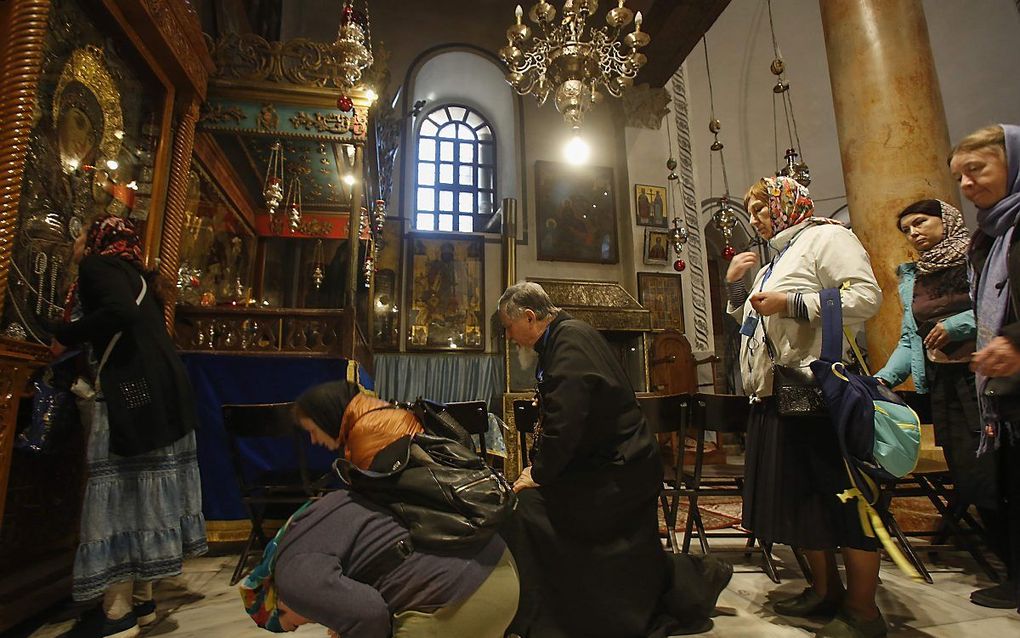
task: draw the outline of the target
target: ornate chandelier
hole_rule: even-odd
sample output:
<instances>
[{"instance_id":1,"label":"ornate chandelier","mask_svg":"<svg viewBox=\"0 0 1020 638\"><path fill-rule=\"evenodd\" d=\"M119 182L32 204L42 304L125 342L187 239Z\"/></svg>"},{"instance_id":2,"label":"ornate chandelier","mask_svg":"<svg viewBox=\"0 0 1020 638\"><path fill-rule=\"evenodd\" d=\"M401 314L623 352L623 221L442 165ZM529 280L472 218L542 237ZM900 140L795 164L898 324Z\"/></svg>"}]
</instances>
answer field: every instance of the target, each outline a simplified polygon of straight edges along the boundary
<instances>
[{"instance_id":1,"label":"ornate chandelier","mask_svg":"<svg viewBox=\"0 0 1020 638\"><path fill-rule=\"evenodd\" d=\"M620 97L625 89L633 84L634 77L648 59L637 50L650 43L650 37L641 30L642 17L624 6L626 0L617 0L618 6L608 11L606 18L607 27L588 26L587 21L598 9L598 0L565 0L561 19L556 23L556 9L547 0L540 0L529 10L529 19L536 25L538 33L532 38L532 29L522 22L523 10L518 4L515 11L516 22L507 29L508 45L500 50L500 55L509 68L506 80L520 95L533 93L542 105L553 92L556 108L573 128L579 128L587 111L603 99L602 89L614 97ZM636 29L619 40L622 30L633 21Z\"/></svg>"},{"instance_id":2,"label":"ornate chandelier","mask_svg":"<svg viewBox=\"0 0 1020 638\"><path fill-rule=\"evenodd\" d=\"M344 91L350 91L361 79L363 71L373 63L369 18L367 0L365 0L364 12L360 15L355 12L352 0L343 0L340 23L336 40L333 45L336 59L341 75L338 79ZM344 92L339 97L337 103L338 108L348 112L353 106L353 100Z\"/></svg>"}]
</instances>

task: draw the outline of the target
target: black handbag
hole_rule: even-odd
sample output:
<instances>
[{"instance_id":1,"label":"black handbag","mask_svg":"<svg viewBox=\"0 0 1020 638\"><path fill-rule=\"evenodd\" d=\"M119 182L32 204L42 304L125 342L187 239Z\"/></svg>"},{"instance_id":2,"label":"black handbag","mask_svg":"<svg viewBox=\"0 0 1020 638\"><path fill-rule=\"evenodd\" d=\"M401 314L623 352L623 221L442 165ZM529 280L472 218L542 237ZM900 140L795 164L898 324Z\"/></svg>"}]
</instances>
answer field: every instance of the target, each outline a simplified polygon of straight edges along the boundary
<instances>
[{"instance_id":1,"label":"black handbag","mask_svg":"<svg viewBox=\"0 0 1020 638\"><path fill-rule=\"evenodd\" d=\"M821 390L810 368L806 366L802 367L788 366L776 363L777 355L774 347L765 329L765 322L763 318L761 322L766 350L772 363L773 381L773 396L776 402L779 417L825 417L829 415L828 407Z\"/></svg>"},{"instance_id":2,"label":"black handbag","mask_svg":"<svg viewBox=\"0 0 1020 638\"><path fill-rule=\"evenodd\" d=\"M384 467L384 471L362 470L341 457L334 462L334 470L354 491L389 509L408 530L414 546L435 553L453 553L479 548L489 541L516 506L516 497L511 486L502 476L487 465L474 451L451 439L428 434L403 437L379 452L372 468Z\"/></svg>"},{"instance_id":3,"label":"black handbag","mask_svg":"<svg viewBox=\"0 0 1020 638\"><path fill-rule=\"evenodd\" d=\"M1002 419L1014 423L1020 423L1020 374L1008 377L993 377L988 379L982 391L983 396L994 404L995 408Z\"/></svg>"}]
</instances>

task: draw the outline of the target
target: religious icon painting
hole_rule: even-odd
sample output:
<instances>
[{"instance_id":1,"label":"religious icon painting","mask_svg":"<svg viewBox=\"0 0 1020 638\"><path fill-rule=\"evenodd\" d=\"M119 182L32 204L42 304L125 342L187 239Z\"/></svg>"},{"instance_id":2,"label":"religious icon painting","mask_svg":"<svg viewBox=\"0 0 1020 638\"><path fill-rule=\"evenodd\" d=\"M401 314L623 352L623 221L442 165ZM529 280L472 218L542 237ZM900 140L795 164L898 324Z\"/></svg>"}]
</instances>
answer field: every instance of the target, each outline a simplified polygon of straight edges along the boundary
<instances>
[{"instance_id":1,"label":"religious icon painting","mask_svg":"<svg viewBox=\"0 0 1020 638\"><path fill-rule=\"evenodd\" d=\"M484 238L480 236L467 237L432 233L416 233L408 236L408 350L484 350Z\"/></svg>"},{"instance_id":2,"label":"religious icon painting","mask_svg":"<svg viewBox=\"0 0 1020 638\"><path fill-rule=\"evenodd\" d=\"M649 265L665 265L668 263L669 251L669 236L667 231L663 231L652 229L646 229L644 241L643 262Z\"/></svg>"},{"instance_id":3,"label":"religious icon painting","mask_svg":"<svg viewBox=\"0 0 1020 638\"><path fill-rule=\"evenodd\" d=\"M619 262L617 242L615 192L613 169L609 167L579 166L547 161L535 161L537 240L537 256L539 260L614 264Z\"/></svg>"},{"instance_id":4,"label":"religious icon painting","mask_svg":"<svg viewBox=\"0 0 1020 638\"><path fill-rule=\"evenodd\" d=\"M667 217L666 202L667 192L664 187L635 184L635 215L637 225L663 228L667 228Z\"/></svg>"},{"instance_id":5,"label":"religious icon painting","mask_svg":"<svg viewBox=\"0 0 1020 638\"><path fill-rule=\"evenodd\" d=\"M684 320L682 278L679 274L644 272L638 272L638 299L641 305L651 313L651 324L652 330L672 329L682 333L684 329Z\"/></svg>"}]
</instances>

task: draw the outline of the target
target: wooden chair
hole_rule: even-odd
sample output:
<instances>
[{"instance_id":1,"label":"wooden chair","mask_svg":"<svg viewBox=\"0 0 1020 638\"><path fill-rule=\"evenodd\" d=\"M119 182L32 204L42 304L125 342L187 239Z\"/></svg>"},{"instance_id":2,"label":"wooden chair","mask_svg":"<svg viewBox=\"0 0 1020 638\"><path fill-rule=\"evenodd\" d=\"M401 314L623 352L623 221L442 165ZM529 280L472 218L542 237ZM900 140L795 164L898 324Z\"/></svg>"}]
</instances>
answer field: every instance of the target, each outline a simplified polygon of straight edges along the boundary
<instances>
[{"instance_id":1,"label":"wooden chair","mask_svg":"<svg viewBox=\"0 0 1020 638\"><path fill-rule=\"evenodd\" d=\"M753 552L761 552L763 559L763 570L775 584L780 582L769 544L756 546L757 540L752 532L735 530L706 531L699 503L700 498L716 496L743 497L744 464L717 463L705 464L705 449L706 433L727 434L745 433L749 416L750 405L746 396L697 393L688 399L690 404L685 412L687 416L683 432L694 435L696 443L692 467L682 466L683 485L679 495L687 500L688 513L682 552L689 553L692 539L697 538L703 554L708 554L713 550L710 545L710 538L745 538L746 542L743 548L729 548L713 551L741 552L748 556Z\"/></svg>"},{"instance_id":2,"label":"wooden chair","mask_svg":"<svg viewBox=\"0 0 1020 638\"><path fill-rule=\"evenodd\" d=\"M478 400L476 401L455 402L445 403L445 411L471 435L478 437L480 454L484 460L487 454L487 447L486 436L488 432L488 409L485 401Z\"/></svg>"},{"instance_id":3,"label":"wooden chair","mask_svg":"<svg viewBox=\"0 0 1020 638\"><path fill-rule=\"evenodd\" d=\"M684 426L684 412L689 404L689 395L674 394L672 395L638 395L638 402L651 431L657 434L677 434ZM676 469L682 465L682 459L676 457L683 453L674 445L672 463L667 465L662 490L660 494L660 506L666 526L667 544L673 553L680 553L680 546L676 532L676 522L678 514L680 488L682 480Z\"/></svg>"},{"instance_id":4,"label":"wooden chair","mask_svg":"<svg viewBox=\"0 0 1020 638\"><path fill-rule=\"evenodd\" d=\"M229 441L232 460L242 501L248 511L252 529L231 577L231 585L236 584L243 575L249 559L268 544L270 538L264 526L268 519L286 519L301 505L310 499L317 498L329 489L332 472L313 477L305 455L306 435L296 424L292 415L292 403L222 405L223 422ZM272 450L272 458L255 458L244 451L259 447Z\"/></svg>"}]
</instances>

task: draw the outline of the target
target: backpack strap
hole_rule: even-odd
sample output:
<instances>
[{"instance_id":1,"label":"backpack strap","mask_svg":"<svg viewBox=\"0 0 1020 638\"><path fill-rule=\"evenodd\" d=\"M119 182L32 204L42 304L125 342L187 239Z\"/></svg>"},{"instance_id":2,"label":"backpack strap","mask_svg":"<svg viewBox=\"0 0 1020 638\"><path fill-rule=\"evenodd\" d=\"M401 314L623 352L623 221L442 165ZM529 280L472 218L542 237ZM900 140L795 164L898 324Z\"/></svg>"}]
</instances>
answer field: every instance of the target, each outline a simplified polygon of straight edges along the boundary
<instances>
[{"instance_id":1,"label":"backpack strap","mask_svg":"<svg viewBox=\"0 0 1020 638\"><path fill-rule=\"evenodd\" d=\"M822 347L819 359L831 363L842 361L843 323L840 290L836 288L828 288L820 291L822 330Z\"/></svg>"}]
</instances>

